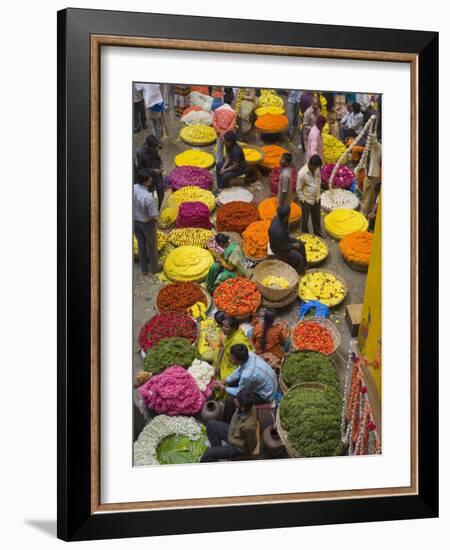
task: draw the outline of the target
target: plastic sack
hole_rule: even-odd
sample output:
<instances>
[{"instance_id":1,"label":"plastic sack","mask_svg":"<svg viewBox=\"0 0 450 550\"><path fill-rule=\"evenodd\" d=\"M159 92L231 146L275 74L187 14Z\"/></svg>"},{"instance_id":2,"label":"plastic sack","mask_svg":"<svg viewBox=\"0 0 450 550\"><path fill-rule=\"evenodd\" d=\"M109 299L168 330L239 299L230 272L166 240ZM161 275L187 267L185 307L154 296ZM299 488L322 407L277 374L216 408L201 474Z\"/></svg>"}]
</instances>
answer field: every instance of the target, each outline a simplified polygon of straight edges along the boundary
<instances>
[{"instance_id":1,"label":"plastic sack","mask_svg":"<svg viewBox=\"0 0 450 550\"><path fill-rule=\"evenodd\" d=\"M299 309L299 315L300 319L304 319L307 314L312 310L314 310L314 317L328 318L330 315L330 311L329 307L319 301L312 300L310 301L302 303Z\"/></svg>"}]
</instances>

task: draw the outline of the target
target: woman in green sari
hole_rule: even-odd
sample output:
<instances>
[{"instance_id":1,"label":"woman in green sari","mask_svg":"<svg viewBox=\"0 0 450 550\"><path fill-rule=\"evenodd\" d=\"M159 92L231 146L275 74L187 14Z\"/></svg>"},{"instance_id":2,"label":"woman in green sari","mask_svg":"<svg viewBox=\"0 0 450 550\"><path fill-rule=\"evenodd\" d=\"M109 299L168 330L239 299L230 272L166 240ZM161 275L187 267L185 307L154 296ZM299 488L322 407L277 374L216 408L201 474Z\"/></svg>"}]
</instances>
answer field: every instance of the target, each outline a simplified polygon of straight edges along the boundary
<instances>
[{"instance_id":1,"label":"woman in green sari","mask_svg":"<svg viewBox=\"0 0 450 550\"><path fill-rule=\"evenodd\" d=\"M250 270L245 265L245 259L239 244L234 242L230 242L229 236L219 232L215 237L216 251L221 250L221 260L213 263L208 273L206 281L207 290L212 294L218 285L229 278L233 278L240 276L250 278L252 274Z\"/></svg>"}]
</instances>

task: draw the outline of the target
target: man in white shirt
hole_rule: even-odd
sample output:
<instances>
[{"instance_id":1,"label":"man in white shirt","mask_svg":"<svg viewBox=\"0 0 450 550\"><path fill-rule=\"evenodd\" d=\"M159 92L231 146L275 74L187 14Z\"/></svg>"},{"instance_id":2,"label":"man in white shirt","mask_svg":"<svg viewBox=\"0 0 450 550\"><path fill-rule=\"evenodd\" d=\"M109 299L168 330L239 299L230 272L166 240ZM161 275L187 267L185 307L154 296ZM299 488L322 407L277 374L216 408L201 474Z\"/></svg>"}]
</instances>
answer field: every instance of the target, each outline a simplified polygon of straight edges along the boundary
<instances>
[{"instance_id":1,"label":"man in white shirt","mask_svg":"<svg viewBox=\"0 0 450 550\"><path fill-rule=\"evenodd\" d=\"M137 178L138 183L135 184L133 190L133 225L134 233L138 242L138 250L140 267L144 276L148 273L148 264L149 262L152 273L156 273L161 270L161 266L158 261L157 240L157 229L156 225L157 221L158 211L157 203L153 197L154 180L154 174L150 171L142 169L138 171Z\"/></svg>"},{"instance_id":2,"label":"man in white shirt","mask_svg":"<svg viewBox=\"0 0 450 550\"><path fill-rule=\"evenodd\" d=\"M317 155L313 155L310 159L308 163L304 165L298 174L296 189L298 198L302 208L302 232L309 233L309 219L311 216L314 234L318 236L322 236L321 227L321 206L320 201L321 181L320 168L322 165L322 159Z\"/></svg>"}]
</instances>

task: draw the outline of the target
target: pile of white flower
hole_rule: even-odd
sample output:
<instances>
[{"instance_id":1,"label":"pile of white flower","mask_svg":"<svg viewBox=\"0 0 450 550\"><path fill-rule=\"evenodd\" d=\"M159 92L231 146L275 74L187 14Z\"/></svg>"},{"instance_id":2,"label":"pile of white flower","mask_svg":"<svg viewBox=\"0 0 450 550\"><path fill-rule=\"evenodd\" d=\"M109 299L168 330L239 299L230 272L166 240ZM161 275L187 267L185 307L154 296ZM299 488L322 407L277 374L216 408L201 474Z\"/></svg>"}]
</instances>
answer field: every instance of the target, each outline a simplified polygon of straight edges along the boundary
<instances>
[{"instance_id":1,"label":"pile of white flower","mask_svg":"<svg viewBox=\"0 0 450 550\"><path fill-rule=\"evenodd\" d=\"M143 429L134 445L134 466L141 466L154 465L158 464L157 455L157 449L162 440L170 436L175 435L186 436L192 441L198 441L201 436L201 426L194 418L178 416L171 417L164 415L160 415L156 417Z\"/></svg>"},{"instance_id":2,"label":"pile of white flower","mask_svg":"<svg viewBox=\"0 0 450 550\"><path fill-rule=\"evenodd\" d=\"M357 209L359 205L359 201L355 194L349 191L342 189L338 188L334 188L331 190L327 190L321 194L321 208L327 212L329 212L342 208L347 209Z\"/></svg>"},{"instance_id":3,"label":"pile of white flower","mask_svg":"<svg viewBox=\"0 0 450 550\"><path fill-rule=\"evenodd\" d=\"M195 380L200 391L204 392L211 380L214 375L214 367L208 363L199 359L195 359L190 366L187 371Z\"/></svg>"}]
</instances>

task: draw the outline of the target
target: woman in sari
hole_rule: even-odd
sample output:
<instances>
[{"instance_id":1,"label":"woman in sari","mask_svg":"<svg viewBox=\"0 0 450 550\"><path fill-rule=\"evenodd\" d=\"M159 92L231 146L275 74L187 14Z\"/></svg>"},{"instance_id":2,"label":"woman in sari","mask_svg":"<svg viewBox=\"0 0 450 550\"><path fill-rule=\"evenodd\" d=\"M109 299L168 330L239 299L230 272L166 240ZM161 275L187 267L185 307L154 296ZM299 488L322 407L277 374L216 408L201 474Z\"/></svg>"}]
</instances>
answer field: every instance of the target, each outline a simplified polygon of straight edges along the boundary
<instances>
[{"instance_id":1,"label":"woman in sari","mask_svg":"<svg viewBox=\"0 0 450 550\"><path fill-rule=\"evenodd\" d=\"M245 265L245 259L239 244L234 242L230 242L229 236L219 232L214 238L215 244L214 252L220 256L220 260L213 263L208 273L206 284L208 292L213 293L216 287L221 283L229 278L233 278L240 276L250 278L252 273Z\"/></svg>"},{"instance_id":2,"label":"woman in sari","mask_svg":"<svg viewBox=\"0 0 450 550\"><path fill-rule=\"evenodd\" d=\"M289 344L289 328L283 323L275 323L277 312L273 309L266 309L262 318L256 320L250 339L255 348L255 352L276 370L280 369L282 360L285 354L286 349Z\"/></svg>"},{"instance_id":3,"label":"woman in sari","mask_svg":"<svg viewBox=\"0 0 450 550\"><path fill-rule=\"evenodd\" d=\"M233 360L231 354L231 348L236 344L243 344L253 351L253 347L240 327L239 320L234 317L226 316L222 324L222 331L223 335L220 343L215 351L214 364L216 371L216 378L221 381L225 380L230 374L236 370L237 366Z\"/></svg>"}]
</instances>

